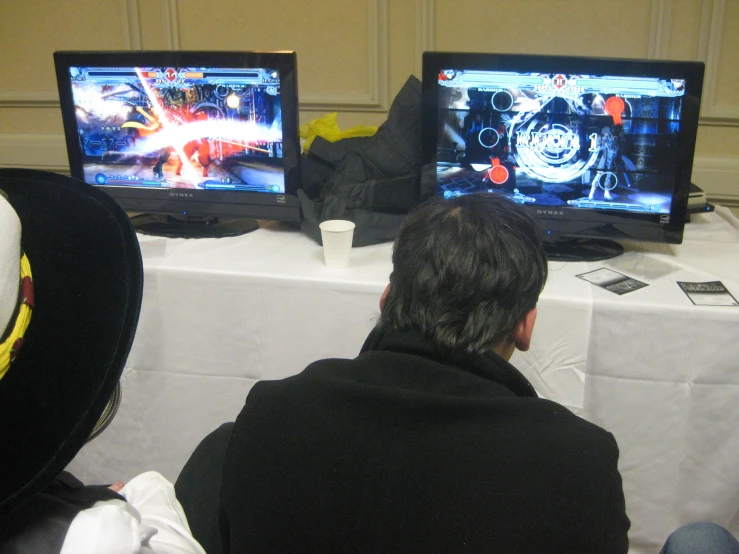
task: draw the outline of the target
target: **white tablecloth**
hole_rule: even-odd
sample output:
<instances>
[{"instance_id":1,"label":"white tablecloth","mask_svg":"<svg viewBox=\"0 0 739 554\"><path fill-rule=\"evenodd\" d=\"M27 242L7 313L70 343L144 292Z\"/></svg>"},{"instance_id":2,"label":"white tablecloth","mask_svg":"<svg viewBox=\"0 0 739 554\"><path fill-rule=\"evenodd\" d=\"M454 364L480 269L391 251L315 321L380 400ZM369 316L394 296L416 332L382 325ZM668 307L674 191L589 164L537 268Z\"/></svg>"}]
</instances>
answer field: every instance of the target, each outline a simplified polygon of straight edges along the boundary
<instances>
[{"instance_id":1,"label":"white tablecloth","mask_svg":"<svg viewBox=\"0 0 739 554\"><path fill-rule=\"evenodd\" d=\"M615 434L621 450L620 466L630 519L632 553L653 553L675 527L693 520L712 520L739 533L739 307L695 307L674 281L721 281L739 297L739 220L720 207L716 213L693 216L682 245L626 244L628 254L611 262L618 268L652 285L620 297L575 277L604 263L550 263L550 277L541 298L532 349L511 359L543 396L557 401ZM84 448L67 469L87 483L115 482L154 468L173 481L199 440L221 423L235 419L251 386L258 380L279 378L297 373L314 360L327 357L354 357L374 324L380 295L391 273L391 244L354 248L349 269L326 269L320 247L297 232L270 226L240 237L224 239L171 240L140 236L145 265L144 301L136 338L123 375L123 400L118 416L104 434Z\"/></svg>"}]
</instances>

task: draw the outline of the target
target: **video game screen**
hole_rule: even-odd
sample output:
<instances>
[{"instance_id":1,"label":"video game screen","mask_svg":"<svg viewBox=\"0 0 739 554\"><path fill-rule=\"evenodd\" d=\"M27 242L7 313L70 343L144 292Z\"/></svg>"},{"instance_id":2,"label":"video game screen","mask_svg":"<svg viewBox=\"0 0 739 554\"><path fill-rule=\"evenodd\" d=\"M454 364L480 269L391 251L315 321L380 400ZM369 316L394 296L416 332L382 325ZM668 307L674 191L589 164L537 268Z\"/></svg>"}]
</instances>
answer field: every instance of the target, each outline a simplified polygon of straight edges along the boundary
<instances>
[{"instance_id":1,"label":"video game screen","mask_svg":"<svg viewBox=\"0 0 739 554\"><path fill-rule=\"evenodd\" d=\"M86 182L103 186L161 188L184 188L210 190L238 190L277 193L285 193L279 71L267 68L139 67L70 67L70 74L78 137Z\"/></svg>"},{"instance_id":2,"label":"video game screen","mask_svg":"<svg viewBox=\"0 0 739 554\"><path fill-rule=\"evenodd\" d=\"M447 197L483 192L504 194L517 202L543 206L669 214L675 185L681 110L686 80L555 73L533 73L447 69L439 72L438 79L437 194Z\"/></svg>"}]
</instances>

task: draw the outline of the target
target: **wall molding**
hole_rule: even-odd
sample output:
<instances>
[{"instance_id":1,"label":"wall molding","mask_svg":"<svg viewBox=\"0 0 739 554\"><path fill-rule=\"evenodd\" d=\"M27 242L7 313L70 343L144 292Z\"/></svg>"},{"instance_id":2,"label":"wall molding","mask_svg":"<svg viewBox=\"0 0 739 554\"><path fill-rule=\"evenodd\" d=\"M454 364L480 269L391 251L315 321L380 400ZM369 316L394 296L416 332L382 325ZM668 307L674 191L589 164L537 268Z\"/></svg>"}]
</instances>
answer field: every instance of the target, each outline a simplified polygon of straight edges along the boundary
<instances>
[{"instance_id":1,"label":"wall molding","mask_svg":"<svg viewBox=\"0 0 739 554\"><path fill-rule=\"evenodd\" d=\"M716 82L721 49L721 39L723 28L723 17L726 0L703 0L699 32L698 59L706 64L702 97L700 125L739 126L739 106L715 103ZM671 28L674 0L652 0L652 6L648 52L648 59L670 59Z\"/></svg>"},{"instance_id":2,"label":"wall molding","mask_svg":"<svg viewBox=\"0 0 739 554\"><path fill-rule=\"evenodd\" d=\"M307 111L326 111L387 112L389 108L388 22L387 9L387 0L368 0L368 91L358 93L335 93L325 92L301 94L299 109ZM58 91L18 91L0 91L0 108L59 108ZM138 0L119 0L120 4L123 41L127 49L141 49L142 43ZM180 37L178 7L178 0L161 0L162 4L165 44L167 49L175 50L180 48Z\"/></svg>"},{"instance_id":3,"label":"wall molding","mask_svg":"<svg viewBox=\"0 0 739 554\"><path fill-rule=\"evenodd\" d=\"M699 36L698 59L706 63L706 73L704 82L700 124L706 125L739 126L739 106L715 103L715 93L718 63L720 55L724 8L726 0L703 0ZM671 39L672 16L675 0L652 0L649 40L647 58L652 59L669 59ZM415 50L417 75L421 77L422 71L421 55L424 51L434 49L435 13L434 0L415 0L416 22L416 43Z\"/></svg>"},{"instance_id":4,"label":"wall molding","mask_svg":"<svg viewBox=\"0 0 739 554\"><path fill-rule=\"evenodd\" d=\"M179 16L178 7L178 0L161 0L162 11L163 15L163 30L165 42L165 49L170 50L180 50Z\"/></svg>"},{"instance_id":5,"label":"wall molding","mask_svg":"<svg viewBox=\"0 0 739 554\"><path fill-rule=\"evenodd\" d=\"M327 92L300 94L300 109L308 111L322 111L387 112L389 108L388 98L389 94L388 29L387 0L368 0L368 91L363 93L331 93Z\"/></svg>"},{"instance_id":6,"label":"wall molding","mask_svg":"<svg viewBox=\"0 0 739 554\"><path fill-rule=\"evenodd\" d=\"M739 203L739 158L731 157L723 158L696 156L693 163L692 181L697 185L702 188L710 200L718 200L725 199L734 204Z\"/></svg>"},{"instance_id":7,"label":"wall molding","mask_svg":"<svg viewBox=\"0 0 739 554\"><path fill-rule=\"evenodd\" d=\"M669 53L671 34L673 4L673 0L652 0L652 6L650 24L650 30L648 52L648 58L653 59L665 59L669 57Z\"/></svg>"},{"instance_id":8,"label":"wall molding","mask_svg":"<svg viewBox=\"0 0 739 554\"><path fill-rule=\"evenodd\" d=\"M38 90L26 91L18 90L0 91L0 108L58 108L60 104L57 90ZM140 22L139 0L119 0L119 6L121 18L121 30L124 50L141 50L143 45Z\"/></svg>"},{"instance_id":9,"label":"wall molding","mask_svg":"<svg viewBox=\"0 0 739 554\"><path fill-rule=\"evenodd\" d=\"M389 109L388 100L388 31L387 0L368 0L368 90L363 93L335 93L322 92L300 95L300 109L312 111L346 111L385 112ZM703 0L699 35L698 56L706 65L701 112L701 125L739 126L739 106L716 102L718 67L721 51L721 41L726 0ZM652 0L648 58L668 58L670 48L673 0ZM415 70L420 79L422 72L422 52L434 49L435 13L435 0L415 0ZM42 91L0 91L0 107L15 108L58 108L58 91ZM126 49L137 50L143 47L138 0L119 0L123 44ZM161 0L163 15L163 29L166 49L180 49L180 38L178 0Z\"/></svg>"},{"instance_id":10,"label":"wall molding","mask_svg":"<svg viewBox=\"0 0 739 554\"><path fill-rule=\"evenodd\" d=\"M57 91L0 91L0 108L59 108L59 97Z\"/></svg>"},{"instance_id":11,"label":"wall molding","mask_svg":"<svg viewBox=\"0 0 739 554\"><path fill-rule=\"evenodd\" d=\"M65 173L69 172L65 138L63 134L44 134L0 133L0 167L23 167ZM730 202L739 203L739 158L727 157L695 157L693 167L692 180L705 191L709 199L725 199Z\"/></svg>"},{"instance_id":12,"label":"wall molding","mask_svg":"<svg viewBox=\"0 0 739 554\"><path fill-rule=\"evenodd\" d=\"M140 17L139 4L138 0L119 0L121 15L121 20L123 28L124 49L129 50L141 50L143 47L143 43L140 24Z\"/></svg>"},{"instance_id":13,"label":"wall molding","mask_svg":"<svg viewBox=\"0 0 739 554\"><path fill-rule=\"evenodd\" d=\"M716 102L716 94L719 62L721 54L724 15L726 0L703 0L700 28L698 52L698 56L706 65L701 108L701 123L723 125L739 126L739 106Z\"/></svg>"},{"instance_id":14,"label":"wall molding","mask_svg":"<svg viewBox=\"0 0 739 554\"><path fill-rule=\"evenodd\" d=\"M698 58L706 64L705 71L701 105L701 116L705 118L717 115L715 111L714 104L717 74L716 73L718 60L720 52L720 43L722 31L722 27L719 16L723 15L723 1L703 0L701 14L698 51Z\"/></svg>"},{"instance_id":15,"label":"wall molding","mask_svg":"<svg viewBox=\"0 0 739 554\"><path fill-rule=\"evenodd\" d=\"M69 166L64 134L8 133L0 133L0 167L20 167L65 173L69 173Z\"/></svg>"},{"instance_id":16,"label":"wall molding","mask_svg":"<svg viewBox=\"0 0 739 554\"><path fill-rule=\"evenodd\" d=\"M333 93L326 92L299 94L300 109L310 111L340 111L385 112L389 109L388 100L388 33L387 0L368 0L367 6L368 20L368 91L364 93ZM161 0L162 6L165 44L168 51L181 49L179 14L178 10L179 0Z\"/></svg>"},{"instance_id":17,"label":"wall molding","mask_svg":"<svg viewBox=\"0 0 739 554\"><path fill-rule=\"evenodd\" d=\"M414 50L415 62L415 74L420 80L422 77L422 56L425 51L434 51L435 17L435 0L415 0L415 46Z\"/></svg>"}]
</instances>

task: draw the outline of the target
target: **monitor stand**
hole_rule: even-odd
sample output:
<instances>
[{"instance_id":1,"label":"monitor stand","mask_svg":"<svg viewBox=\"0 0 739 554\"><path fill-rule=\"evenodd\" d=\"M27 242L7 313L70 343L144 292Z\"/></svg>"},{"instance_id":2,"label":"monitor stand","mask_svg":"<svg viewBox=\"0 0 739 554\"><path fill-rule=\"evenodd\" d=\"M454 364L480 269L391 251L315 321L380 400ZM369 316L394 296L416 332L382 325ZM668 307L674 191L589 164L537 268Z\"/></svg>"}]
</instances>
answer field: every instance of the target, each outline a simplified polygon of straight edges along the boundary
<instances>
[{"instance_id":1,"label":"monitor stand","mask_svg":"<svg viewBox=\"0 0 739 554\"><path fill-rule=\"evenodd\" d=\"M544 241L544 248L549 261L597 261L609 259L621 255L624 251L623 245L608 239L582 238L568 238L550 242Z\"/></svg>"},{"instance_id":2,"label":"monitor stand","mask_svg":"<svg viewBox=\"0 0 739 554\"><path fill-rule=\"evenodd\" d=\"M130 218L136 232L149 235L162 236L172 238L218 238L236 236L251 232L259 228L258 222L250 219L227 219L215 217L187 216L182 218L169 215L157 214L141 214Z\"/></svg>"}]
</instances>

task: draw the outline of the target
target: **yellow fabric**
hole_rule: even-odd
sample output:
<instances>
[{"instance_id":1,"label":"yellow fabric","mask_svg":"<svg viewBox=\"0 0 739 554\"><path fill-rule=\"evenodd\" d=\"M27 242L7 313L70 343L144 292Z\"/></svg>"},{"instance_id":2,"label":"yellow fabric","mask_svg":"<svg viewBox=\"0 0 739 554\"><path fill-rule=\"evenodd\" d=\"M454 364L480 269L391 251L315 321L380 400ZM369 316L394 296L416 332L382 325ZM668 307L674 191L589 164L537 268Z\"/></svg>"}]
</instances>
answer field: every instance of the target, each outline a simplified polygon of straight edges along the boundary
<instances>
[{"instance_id":1,"label":"yellow fabric","mask_svg":"<svg viewBox=\"0 0 739 554\"><path fill-rule=\"evenodd\" d=\"M14 358L13 346L18 339L23 337L26 330L30 324L32 308L25 304L21 303L15 324L8 338L2 343L0 343L0 380L4 377ZM26 255L22 255L20 267L20 279L27 277L32 278L30 263Z\"/></svg>"},{"instance_id":2,"label":"yellow fabric","mask_svg":"<svg viewBox=\"0 0 739 554\"><path fill-rule=\"evenodd\" d=\"M341 131L336 121L337 116L337 112L332 112L309 122L299 127L300 138L305 139L302 151L307 152L316 136L320 136L330 142L334 142L344 138L363 136L371 136L375 134L378 128L374 126L364 125L360 125Z\"/></svg>"}]
</instances>

